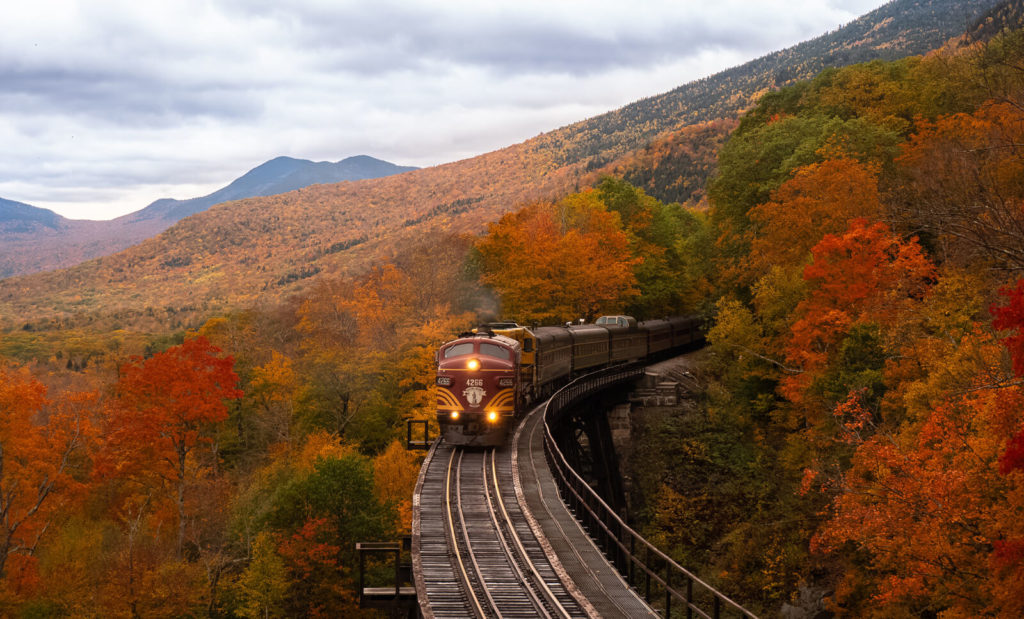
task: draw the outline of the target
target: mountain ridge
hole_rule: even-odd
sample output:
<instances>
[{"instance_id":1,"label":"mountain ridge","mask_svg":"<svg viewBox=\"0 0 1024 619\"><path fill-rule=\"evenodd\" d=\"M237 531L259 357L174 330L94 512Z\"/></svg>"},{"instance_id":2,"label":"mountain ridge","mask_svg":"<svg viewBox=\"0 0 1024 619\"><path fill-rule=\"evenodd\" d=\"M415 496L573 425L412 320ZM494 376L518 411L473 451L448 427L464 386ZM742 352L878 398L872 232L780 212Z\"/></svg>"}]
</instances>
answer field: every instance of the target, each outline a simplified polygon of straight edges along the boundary
<instances>
[{"instance_id":1,"label":"mountain ridge","mask_svg":"<svg viewBox=\"0 0 1024 619\"><path fill-rule=\"evenodd\" d=\"M531 200L556 198L586 183L593 175L657 140L708 119L734 118L766 91L815 75L822 66L926 53L964 33L964 24L998 3L993 0L895 0L842 28L790 48L607 113L557 129L527 141L472 158L391 177L331 185L316 185L285 194L224 203L181 221L158 236L125 251L62 271L0 281L0 314L40 320L96 320L101 313L113 313L127 320L146 318L172 328L209 314L264 300L300 294L319 279L357 273L390 258L413 243L443 242L447 235L479 234L491 221ZM699 165L700 176L686 181L700 186L712 171L709 165ZM785 61L786 74L772 69Z\"/></svg>"},{"instance_id":2,"label":"mountain ridge","mask_svg":"<svg viewBox=\"0 0 1024 619\"><path fill-rule=\"evenodd\" d=\"M109 220L82 220L65 218L50 210L0 198L0 278L30 274L36 272L73 266L84 261L117 252L158 234L183 218L204 211L214 205L232 200L280 194L314 184L361 180L416 170L413 166L400 166L365 155L356 155L336 162L316 161L280 156L256 166L224 187L204 196L183 200L160 198L140 210Z\"/></svg>"},{"instance_id":3,"label":"mountain ridge","mask_svg":"<svg viewBox=\"0 0 1024 619\"><path fill-rule=\"evenodd\" d=\"M48 228L55 229L59 228L62 217L54 211L37 207L24 203L0 198L0 234L7 232L30 231L33 223Z\"/></svg>"}]
</instances>

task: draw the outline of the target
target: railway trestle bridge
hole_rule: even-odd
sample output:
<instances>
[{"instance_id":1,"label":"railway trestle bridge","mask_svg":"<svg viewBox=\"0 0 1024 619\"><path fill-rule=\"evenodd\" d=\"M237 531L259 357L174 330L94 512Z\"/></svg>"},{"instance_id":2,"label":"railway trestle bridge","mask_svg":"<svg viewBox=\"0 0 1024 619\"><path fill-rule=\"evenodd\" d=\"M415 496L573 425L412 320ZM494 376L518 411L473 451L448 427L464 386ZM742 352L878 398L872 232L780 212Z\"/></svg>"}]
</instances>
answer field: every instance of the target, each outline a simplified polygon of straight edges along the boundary
<instances>
[{"instance_id":1,"label":"railway trestle bridge","mask_svg":"<svg viewBox=\"0 0 1024 619\"><path fill-rule=\"evenodd\" d=\"M755 617L642 538L622 517L621 488L608 463L599 457L611 435L596 413L611 390L626 388L644 375L644 367L616 367L589 374L570 383L529 413L504 447L468 450L434 442L423 464L413 500L413 531L408 579L415 586L360 590L365 605L389 606L397 612L429 619L447 617L699 617ZM580 466L580 435L585 435L592 483L588 483L570 463ZM384 552L394 552L396 579L401 578L400 548L388 546ZM363 550L382 551L369 545Z\"/></svg>"}]
</instances>

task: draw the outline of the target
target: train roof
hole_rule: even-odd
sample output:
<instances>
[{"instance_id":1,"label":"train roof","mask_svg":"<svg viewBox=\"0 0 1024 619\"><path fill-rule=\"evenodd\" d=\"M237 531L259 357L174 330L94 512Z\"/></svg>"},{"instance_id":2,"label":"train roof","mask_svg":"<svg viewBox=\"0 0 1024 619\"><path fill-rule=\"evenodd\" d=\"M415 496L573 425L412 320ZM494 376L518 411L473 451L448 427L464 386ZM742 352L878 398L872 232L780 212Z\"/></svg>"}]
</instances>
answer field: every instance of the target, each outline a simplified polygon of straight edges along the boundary
<instances>
[{"instance_id":1,"label":"train roof","mask_svg":"<svg viewBox=\"0 0 1024 619\"><path fill-rule=\"evenodd\" d=\"M598 318L594 324L604 326L637 327L637 322L635 318L631 316L621 315L606 315Z\"/></svg>"},{"instance_id":2,"label":"train roof","mask_svg":"<svg viewBox=\"0 0 1024 619\"><path fill-rule=\"evenodd\" d=\"M486 328L492 330L499 330L520 328L522 326L513 321L497 321L493 322L488 322L481 325L480 329Z\"/></svg>"},{"instance_id":3,"label":"train roof","mask_svg":"<svg viewBox=\"0 0 1024 619\"><path fill-rule=\"evenodd\" d=\"M513 348L519 348L520 344L517 340L503 335L493 333L494 332L467 332L461 333L457 339L446 342L442 345L442 348L459 341L464 340L486 340L491 341Z\"/></svg>"}]
</instances>

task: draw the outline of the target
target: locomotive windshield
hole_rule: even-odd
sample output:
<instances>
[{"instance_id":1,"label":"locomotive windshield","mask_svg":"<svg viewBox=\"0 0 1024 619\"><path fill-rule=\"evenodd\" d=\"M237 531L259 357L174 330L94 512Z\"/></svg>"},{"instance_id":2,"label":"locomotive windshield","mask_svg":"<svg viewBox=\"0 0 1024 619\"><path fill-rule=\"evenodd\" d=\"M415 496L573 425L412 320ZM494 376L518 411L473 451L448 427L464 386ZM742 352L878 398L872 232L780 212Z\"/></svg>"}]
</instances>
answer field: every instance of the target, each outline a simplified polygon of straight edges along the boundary
<instances>
[{"instance_id":1,"label":"locomotive windshield","mask_svg":"<svg viewBox=\"0 0 1024 619\"><path fill-rule=\"evenodd\" d=\"M444 358L450 358L452 357L470 354L473 352L473 344L470 342L464 342L448 347L444 352Z\"/></svg>"},{"instance_id":2,"label":"locomotive windshield","mask_svg":"<svg viewBox=\"0 0 1024 619\"><path fill-rule=\"evenodd\" d=\"M479 354L507 361L512 359L512 352L507 348L492 343L484 342L479 343ZM445 359L474 353L474 343L470 342L462 342L444 349L443 356Z\"/></svg>"},{"instance_id":3,"label":"locomotive windshield","mask_svg":"<svg viewBox=\"0 0 1024 619\"><path fill-rule=\"evenodd\" d=\"M504 360L511 360L511 351L506 348L489 343L481 343L479 350L480 354Z\"/></svg>"}]
</instances>

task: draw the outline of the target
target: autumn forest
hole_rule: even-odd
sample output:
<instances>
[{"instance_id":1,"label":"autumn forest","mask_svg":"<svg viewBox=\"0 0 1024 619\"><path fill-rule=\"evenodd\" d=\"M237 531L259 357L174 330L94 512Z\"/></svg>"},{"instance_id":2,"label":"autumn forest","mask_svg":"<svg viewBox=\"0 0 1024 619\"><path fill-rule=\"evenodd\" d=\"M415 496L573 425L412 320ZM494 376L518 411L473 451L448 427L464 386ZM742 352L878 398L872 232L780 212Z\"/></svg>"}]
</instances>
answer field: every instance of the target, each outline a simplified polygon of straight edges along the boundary
<instances>
[{"instance_id":1,"label":"autumn forest","mask_svg":"<svg viewBox=\"0 0 1024 619\"><path fill-rule=\"evenodd\" d=\"M696 414L648 427L647 477L638 477L634 516L645 537L761 616L775 616L786 605L849 617L1012 617L1024 615L1024 145L1024 30L1005 30L981 42L949 46L924 56L826 69L810 79L767 92L746 112L687 126L572 181L563 177L531 192L530 175L481 235L435 226L432 237L409 237L367 269L312 279L292 295L187 310L187 319L135 315L135 328L114 314L99 323L26 321L0 333L0 615L20 617L360 617L354 590L357 541L395 539L408 531L420 455L405 449L406 419L433 419L434 353L439 343L484 319L503 318L543 325L619 312L643 319L690 312L706 319L707 345ZM474 203L472 197L412 213L409 218L458 217ZM366 241L354 236L321 256L357 249Z\"/></svg>"}]
</instances>

